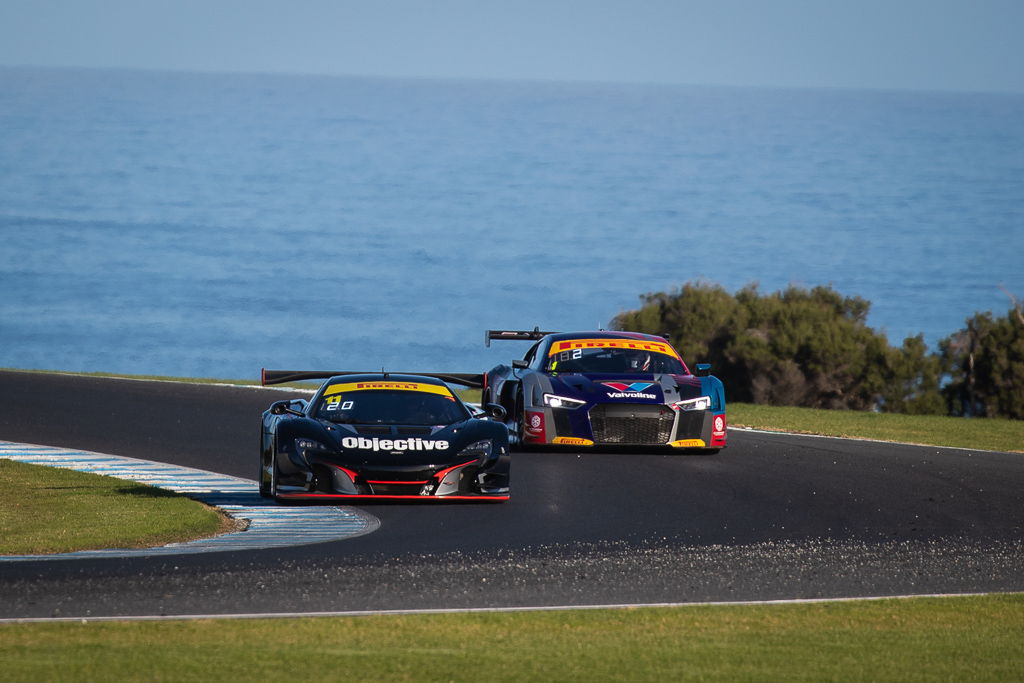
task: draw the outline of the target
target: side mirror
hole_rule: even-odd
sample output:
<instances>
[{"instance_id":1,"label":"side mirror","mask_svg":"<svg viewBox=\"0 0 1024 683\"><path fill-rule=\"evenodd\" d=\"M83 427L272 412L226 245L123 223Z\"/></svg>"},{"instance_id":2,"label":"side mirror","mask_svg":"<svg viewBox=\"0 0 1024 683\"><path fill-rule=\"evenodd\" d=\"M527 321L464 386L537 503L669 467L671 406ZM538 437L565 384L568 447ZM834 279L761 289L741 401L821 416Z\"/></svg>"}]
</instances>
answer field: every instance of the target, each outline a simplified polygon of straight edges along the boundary
<instances>
[{"instance_id":1,"label":"side mirror","mask_svg":"<svg viewBox=\"0 0 1024 683\"><path fill-rule=\"evenodd\" d=\"M521 360L512 360L512 367L516 369L525 369L529 367L528 361L519 359Z\"/></svg>"},{"instance_id":2,"label":"side mirror","mask_svg":"<svg viewBox=\"0 0 1024 683\"><path fill-rule=\"evenodd\" d=\"M709 363L699 363L695 365L696 371L697 376L705 376L709 375L712 365Z\"/></svg>"},{"instance_id":3,"label":"side mirror","mask_svg":"<svg viewBox=\"0 0 1024 683\"><path fill-rule=\"evenodd\" d=\"M289 400L274 402L270 407L271 414L276 415L290 414L296 416L302 417L305 414L291 407L291 401Z\"/></svg>"},{"instance_id":4,"label":"side mirror","mask_svg":"<svg viewBox=\"0 0 1024 683\"><path fill-rule=\"evenodd\" d=\"M507 412L505 408L499 404L490 403L482 405L485 415L498 421L504 421L507 416Z\"/></svg>"}]
</instances>

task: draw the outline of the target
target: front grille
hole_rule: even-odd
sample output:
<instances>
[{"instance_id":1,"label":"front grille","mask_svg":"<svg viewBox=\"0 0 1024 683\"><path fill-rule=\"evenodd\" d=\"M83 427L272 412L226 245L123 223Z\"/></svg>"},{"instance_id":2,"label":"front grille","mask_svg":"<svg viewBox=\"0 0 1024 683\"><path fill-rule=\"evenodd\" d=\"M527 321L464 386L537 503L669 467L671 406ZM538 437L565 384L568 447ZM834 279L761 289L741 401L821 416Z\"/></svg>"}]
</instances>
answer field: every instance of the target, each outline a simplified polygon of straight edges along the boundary
<instances>
[{"instance_id":1,"label":"front grille","mask_svg":"<svg viewBox=\"0 0 1024 683\"><path fill-rule=\"evenodd\" d=\"M679 415L679 424L676 439L683 439L702 438L702 430L704 423L706 411L681 411Z\"/></svg>"},{"instance_id":2,"label":"front grille","mask_svg":"<svg viewBox=\"0 0 1024 683\"><path fill-rule=\"evenodd\" d=\"M669 442L676 413L665 405L623 404L601 404L592 408L589 412L595 444L618 444L663 445Z\"/></svg>"},{"instance_id":3,"label":"front grille","mask_svg":"<svg viewBox=\"0 0 1024 683\"><path fill-rule=\"evenodd\" d=\"M370 486L374 495L418 495L422 489L423 483L411 484L405 484L391 483L387 484L370 482Z\"/></svg>"}]
</instances>

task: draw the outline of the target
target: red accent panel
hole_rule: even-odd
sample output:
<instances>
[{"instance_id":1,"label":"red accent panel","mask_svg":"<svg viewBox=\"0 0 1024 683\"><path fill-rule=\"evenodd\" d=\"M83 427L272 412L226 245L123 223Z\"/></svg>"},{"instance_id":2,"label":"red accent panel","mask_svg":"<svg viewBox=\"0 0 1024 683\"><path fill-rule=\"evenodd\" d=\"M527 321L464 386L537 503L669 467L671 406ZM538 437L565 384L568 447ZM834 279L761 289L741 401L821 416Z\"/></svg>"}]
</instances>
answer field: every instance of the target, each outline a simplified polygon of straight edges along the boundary
<instances>
[{"instance_id":1,"label":"red accent panel","mask_svg":"<svg viewBox=\"0 0 1024 683\"><path fill-rule=\"evenodd\" d=\"M475 458L474 460L468 461L464 463L447 468L436 473L433 477L439 481L442 481L447 474L454 470L476 463L477 461Z\"/></svg>"},{"instance_id":2,"label":"red accent panel","mask_svg":"<svg viewBox=\"0 0 1024 683\"><path fill-rule=\"evenodd\" d=\"M545 419L543 412L529 411L524 411L524 423L523 427L524 441L532 443L547 443Z\"/></svg>"},{"instance_id":3,"label":"red accent panel","mask_svg":"<svg viewBox=\"0 0 1024 683\"><path fill-rule=\"evenodd\" d=\"M356 472L335 464L330 465L343 472L351 479L354 484L358 475Z\"/></svg>"},{"instance_id":4,"label":"red accent panel","mask_svg":"<svg viewBox=\"0 0 1024 683\"><path fill-rule=\"evenodd\" d=\"M712 435L710 447L716 448L725 447L727 438L726 431L727 423L725 413L721 413L713 416Z\"/></svg>"}]
</instances>

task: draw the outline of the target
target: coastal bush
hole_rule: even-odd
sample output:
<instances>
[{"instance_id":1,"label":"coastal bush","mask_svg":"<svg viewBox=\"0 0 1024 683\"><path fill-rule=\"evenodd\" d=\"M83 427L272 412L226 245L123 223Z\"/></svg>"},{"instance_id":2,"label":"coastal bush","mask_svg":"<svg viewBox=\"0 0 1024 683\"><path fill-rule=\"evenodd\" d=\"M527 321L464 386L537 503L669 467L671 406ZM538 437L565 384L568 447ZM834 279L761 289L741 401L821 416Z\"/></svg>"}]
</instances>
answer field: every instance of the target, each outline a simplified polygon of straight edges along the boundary
<instances>
[{"instance_id":1,"label":"coastal bush","mask_svg":"<svg viewBox=\"0 0 1024 683\"><path fill-rule=\"evenodd\" d=\"M677 290L642 295L640 309L621 313L612 320L612 328L668 335L687 360L712 363L715 374L725 382L733 400L752 403L834 409L875 410L916 414L942 414L948 406L940 390L943 366L940 356L930 353L921 335L905 339L901 347L891 347L885 335L866 326L870 303L862 298L843 296L830 287L820 286L809 289L794 286L769 294L760 293L756 285L748 285L732 295L716 283L687 283Z\"/></svg>"},{"instance_id":2,"label":"coastal bush","mask_svg":"<svg viewBox=\"0 0 1024 683\"><path fill-rule=\"evenodd\" d=\"M964 416L1005 417L1024 420L1024 314L1014 299L1014 306L1005 316L996 318L990 313L978 313L966 320L966 327L940 342L939 346L943 367L951 379L943 389L950 414Z\"/></svg>"}]
</instances>

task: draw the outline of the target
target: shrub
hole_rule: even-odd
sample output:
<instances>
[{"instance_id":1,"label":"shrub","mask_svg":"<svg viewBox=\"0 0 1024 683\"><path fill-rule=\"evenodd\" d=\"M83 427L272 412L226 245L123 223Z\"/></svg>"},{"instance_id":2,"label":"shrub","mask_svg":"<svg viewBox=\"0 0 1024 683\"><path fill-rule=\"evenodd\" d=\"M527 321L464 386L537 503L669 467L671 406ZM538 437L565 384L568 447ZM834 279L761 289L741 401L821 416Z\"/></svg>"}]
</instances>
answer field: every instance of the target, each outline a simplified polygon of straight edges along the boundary
<instances>
[{"instance_id":1,"label":"shrub","mask_svg":"<svg viewBox=\"0 0 1024 683\"><path fill-rule=\"evenodd\" d=\"M717 375L725 382L732 399L745 402L825 408L869 409L922 414L943 413L946 405L939 391L941 365L937 357L928 354L922 336L907 338L900 349L890 346L884 334L873 331L865 324L871 303L859 297L845 297L829 287L802 288L793 286L771 294L760 294L756 285L748 285L732 296L718 284L689 282L673 292L643 295L641 309L620 313L611 323L614 328L668 335L688 362L711 362Z\"/></svg>"},{"instance_id":2,"label":"shrub","mask_svg":"<svg viewBox=\"0 0 1024 683\"><path fill-rule=\"evenodd\" d=\"M979 313L966 320L966 327L940 342L939 347L944 368L952 379L943 389L950 414L968 416L1005 417L1024 420L1024 315L1014 300L1014 306L1004 317L994 318L991 313Z\"/></svg>"}]
</instances>

